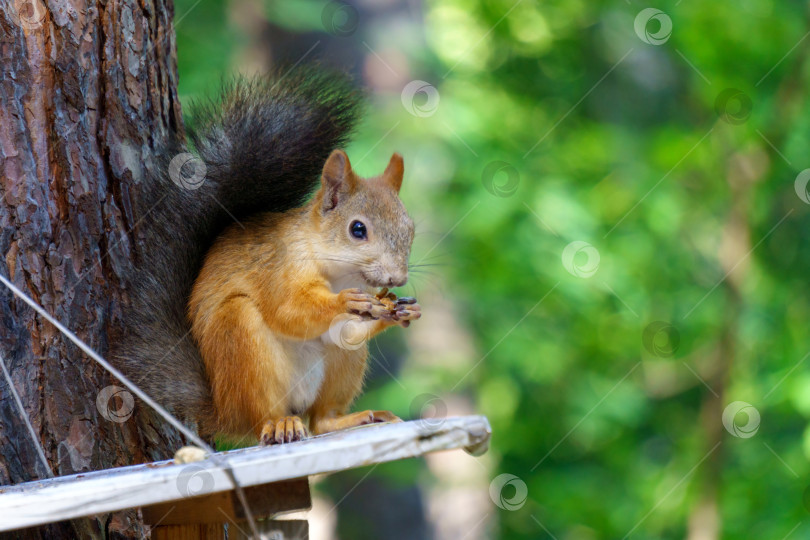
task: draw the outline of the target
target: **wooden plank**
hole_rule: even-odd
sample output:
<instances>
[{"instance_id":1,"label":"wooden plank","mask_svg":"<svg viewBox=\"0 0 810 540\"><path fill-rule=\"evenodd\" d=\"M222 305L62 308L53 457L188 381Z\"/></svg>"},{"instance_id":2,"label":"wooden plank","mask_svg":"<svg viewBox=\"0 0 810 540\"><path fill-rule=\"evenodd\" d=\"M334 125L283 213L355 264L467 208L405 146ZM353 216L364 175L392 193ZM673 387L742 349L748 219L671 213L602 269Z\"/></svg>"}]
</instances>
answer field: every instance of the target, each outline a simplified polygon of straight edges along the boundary
<instances>
[{"instance_id":1,"label":"wooden plank","mask_svg":"<svg viewBox=\"0 0 810 540\"><path fill-rule=\"evenodd\" d=\"M220 524L216 525L187 524L185 525L163 525L155 527L152 531L151 536L152 540L226 540L224 525ZM309 540L309 529L307 520L260 520L255 522L258 530L264 540ZM245 522L230 523L227 537L231 540L256 540L249 534L249 528Z\"/></svg>"},{"instance_id":2,"label":"wooden plank","mask_svg":"<svg viewBox=\"0 0 810 540\"><path fill-rule=\"evenodd\" d=\"M418 456L435 451L464 448L478 454L485 452L490 436L490 425L484 416L465 416L427 422L415 421L392 424L377 424L329 434L294 443L268 447L255 447L219 453L227 459L235 477L242 486L254 486ZM0 532L74 518L222 492L231 491L233 487L225 471L212 458L200 462L180 465L168 461L111 469L32 482L0 488Z\"/></svg>"},{"instance_id":3,"label":"wooden plank","mask_svg":"<svg viewBox=\"0 0 810 540\"><path fill-rule=\"evenodd\" d=\"M150 538L153 540L225 540L226 538L223 524L200 524L198 525L178 525L160 526L153 529Z\"/></svg>"},{"instance_id":4,"label":"wooden plank","mask_svg":"<svg viewBox=\"0 0 810 540\"><path fill-rule=\"evenodd\" d=\"M143 507L144 522L148 524L172 525L181 524L229 523L245 520L244 511L233 491L226 491ZM250 508L254 518L264 518L287 512L311 509L311 499L308 479L304 478L244 488L246 498L250 503Z\"/></svg>"}]
</instances>

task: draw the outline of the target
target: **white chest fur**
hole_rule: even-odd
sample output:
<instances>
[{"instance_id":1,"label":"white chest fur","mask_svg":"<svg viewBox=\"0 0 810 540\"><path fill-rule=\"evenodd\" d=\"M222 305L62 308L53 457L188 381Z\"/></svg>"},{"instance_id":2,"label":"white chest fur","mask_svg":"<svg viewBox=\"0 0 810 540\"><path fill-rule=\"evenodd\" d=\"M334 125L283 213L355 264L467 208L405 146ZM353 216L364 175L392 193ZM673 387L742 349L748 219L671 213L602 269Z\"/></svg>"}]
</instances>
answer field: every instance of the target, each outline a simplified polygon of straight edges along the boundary
<instances>
[{"instance_id":1,"label":"white chest fur","mask_svg":"<svg viewBox=\"0 0 810 540\"><path fill-rule=\"evenodd\" d=\"M291 411L298 414L303 414L314 402L317 397L324 379L327 348L336 346L328 330L320 337L302 342L287 342L293 359L292 388L290 392L288 405ZM358 280L356 268L351 267L346 270L345 275L339 276L331 282L332 292L337 293L346 288L363 288L362 280Z\"/></svg>"},{"instance_id":2,"label":"white chest fur","mask_svg":"<svg viewBox=\"0 0 810 540\"><path fill-rule=\"evenodd\" d=\"M325 364L326 346L320 338L306 341L291 343L293 361L292 385L289 397L289 406L292 412L302 414L312 405L316 398L323 382L325 371Z\"/></svg>"}]
</instances>

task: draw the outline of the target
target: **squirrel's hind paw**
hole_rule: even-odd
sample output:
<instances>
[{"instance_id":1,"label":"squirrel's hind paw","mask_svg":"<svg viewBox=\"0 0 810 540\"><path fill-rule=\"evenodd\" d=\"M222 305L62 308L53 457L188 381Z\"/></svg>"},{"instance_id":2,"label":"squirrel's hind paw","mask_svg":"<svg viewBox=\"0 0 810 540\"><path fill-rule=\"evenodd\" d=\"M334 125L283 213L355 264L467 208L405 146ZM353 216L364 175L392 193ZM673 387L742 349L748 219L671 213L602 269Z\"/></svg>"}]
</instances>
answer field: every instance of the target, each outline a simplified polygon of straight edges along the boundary
<instances>
[{"instance_id":1,"label":"squirrel's hind paw","mask_svg":"<svg viewBox=\"0 0 810 540\"><path fill-rule=\"evenodd\" d=\"M279 444L303 440L309 436L308 432L301 419L296 416L288 416L266 423L262 430L260 437L260 445L265 446L275 444Z\"/></svg>"},{"instance_id":2,"label":"squirrel's hind paw","mask_svg":"<svg viewBox=\"0 0 810 540\"><path fill-rule=\"evenodd\" d=\"M346 429L369 424L389 422L401 422L402 420L391 412L379 410L367 410L331 418L324 418L316 422L313 426L314 432L318 434Z\"/></svg>"}]
</instances>

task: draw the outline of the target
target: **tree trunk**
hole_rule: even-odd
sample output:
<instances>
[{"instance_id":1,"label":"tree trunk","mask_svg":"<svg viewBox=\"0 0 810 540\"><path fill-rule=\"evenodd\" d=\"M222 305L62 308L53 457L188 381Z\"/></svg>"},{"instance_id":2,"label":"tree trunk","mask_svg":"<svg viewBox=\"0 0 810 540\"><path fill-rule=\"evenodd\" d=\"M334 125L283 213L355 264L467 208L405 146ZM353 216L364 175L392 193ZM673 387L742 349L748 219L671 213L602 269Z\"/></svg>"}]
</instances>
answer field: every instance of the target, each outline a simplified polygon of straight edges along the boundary
<instances>
[{"instance_id":1,"label":"tree trunk","mask_svg":"<svg viewBox=\"0 0 810 540\"><path fill-rule=\"evenodd\" d=\"M153 152L171 129L183 129L177 87L172 0L0 0L0 271L104 357L127 325L121 313L128 300L128 279L136 253L134 201ZM0 353L55 476L165 458L180 442L176 434L136 401L133 416L131 395L106 389L117 382L0 284ZM4 377L0 381L0 484L14 484L47 476L46 472ZM132 511L24 531L25 538L142 537L141 525Z\"/></svg>"}]
</instances>

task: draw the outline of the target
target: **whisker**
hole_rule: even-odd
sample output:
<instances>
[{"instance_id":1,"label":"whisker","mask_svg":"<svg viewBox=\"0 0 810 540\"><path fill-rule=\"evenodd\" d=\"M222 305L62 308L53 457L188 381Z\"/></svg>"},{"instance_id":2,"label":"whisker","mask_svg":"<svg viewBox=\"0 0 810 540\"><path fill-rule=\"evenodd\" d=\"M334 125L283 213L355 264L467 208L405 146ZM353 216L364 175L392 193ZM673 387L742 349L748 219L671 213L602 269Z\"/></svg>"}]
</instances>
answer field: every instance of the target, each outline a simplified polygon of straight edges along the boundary
<instances>
[{"instance_id":1,"label":"whisker","mask_svg":"<svg viewBox=\"0 0 810 540\"><path fill-rule=\"evenodd\" d=\"M365 263L360 261L335 257L311 257L303 258L304 257L296 259L300 261L306 260L309 261L321 261L340 262L345 263L364 268L372 268L374 264Z\"/></svg>"},{"instance_id":2,"label":"whisker","mask_svg":"<svg viewBox=\"0 0 810 540\"><path fill-rule=\"evenodd\" d=\"M432 267L448 267L451 265L448 263L433 263L427 264L421 263L423 264L415 264L409 265L409 269L434 268Z\"/></svg>"},{"instance_id":3,"label":"whisker","mask_svg":"<svg viewBox=\"0 0 810 540\"><path fill-rule=\"evenodd\" d=\"M442 276L438 273L434 273L422 272L416 273L416 272L411 274L412 279L413 278L425 278L433 280L437 280Z\"/></svg>"}]
</instances>

